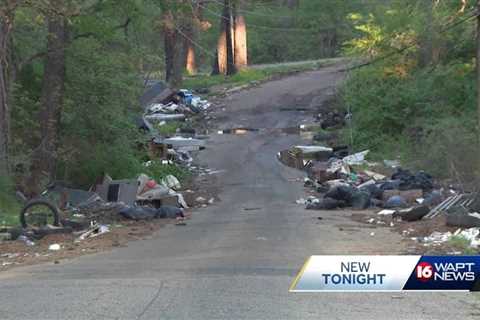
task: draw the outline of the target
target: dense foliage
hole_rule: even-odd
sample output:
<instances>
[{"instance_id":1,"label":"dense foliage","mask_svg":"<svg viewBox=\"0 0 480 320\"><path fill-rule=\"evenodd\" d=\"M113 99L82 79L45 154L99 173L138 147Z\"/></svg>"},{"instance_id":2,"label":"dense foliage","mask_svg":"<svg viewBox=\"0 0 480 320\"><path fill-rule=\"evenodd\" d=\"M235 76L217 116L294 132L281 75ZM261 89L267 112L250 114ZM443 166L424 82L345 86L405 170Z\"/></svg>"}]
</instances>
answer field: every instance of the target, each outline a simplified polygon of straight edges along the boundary
<instances>
[{"instance_id":1,"label":"dense foliage","mask_svg":"<svg viewBox=\"0 0 480 320\"><path fill-rule=\"evenodd\" d=\"M378 9L367 16L355 17L363 36L348 42L346 48L349 53L362 54L371 58L375 62L352 72L343 90L343 97L346 108L353 113L352 127L345 131L345 137L350 141L353 132L353 144L356 149L369 148L381 159L400 157L407 163L428 170L441 177L453 177L463 182L474 177L476 165L477 135L475 63L475 20L471 14L473 0L463 8L460 1L438 1L429 6L417 1L391 2L387 10Z\"/></svg>"}]
</instances>

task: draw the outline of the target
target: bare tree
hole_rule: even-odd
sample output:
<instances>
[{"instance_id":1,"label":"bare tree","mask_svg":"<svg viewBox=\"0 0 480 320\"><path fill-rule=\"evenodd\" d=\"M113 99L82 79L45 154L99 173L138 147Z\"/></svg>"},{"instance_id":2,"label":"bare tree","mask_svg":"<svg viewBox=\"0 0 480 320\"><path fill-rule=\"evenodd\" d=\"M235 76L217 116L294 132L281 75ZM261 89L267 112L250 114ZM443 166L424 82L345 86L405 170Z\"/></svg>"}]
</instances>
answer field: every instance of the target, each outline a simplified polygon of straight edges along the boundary
<instances>
[{"instance_id":1,"label":"bare tree","mask_svg":"<svg viewBox=\"0 0 480 320\"><path fill-rule=\"evenodd\" d=\"M19 0L4 0L0 7L0 176L6 176L9 172L9 155L10 133L10 116L11 112L10 105L10 94L11 82L10 75L11 69L9 66L10 39L11 33L13 27L15 10L20 5L21 1Z\"/></svg>"},{"instance_id":2,"label":"bare tree","mask_svg":"<svg viewBox=\"0 0 480 320\"><path fill-rule=\"evenodd\" d=\"M50 180L54 179L56 169L59 128L63 106L64 99L66 70L65 61L65 52L67 45L67 23L65 15L57 13L52 10L47 15L48 32L47 49L44 66L44 71L42 83L41 101L41 107L39 117L40 121L41 137L40 146L34 151L31 168L31 178L30 185L35 193L39 192L42 177L44 176ZM52 0L52 5L60 11L64 6L63 0Z\"/></svg>"}]
</instances>

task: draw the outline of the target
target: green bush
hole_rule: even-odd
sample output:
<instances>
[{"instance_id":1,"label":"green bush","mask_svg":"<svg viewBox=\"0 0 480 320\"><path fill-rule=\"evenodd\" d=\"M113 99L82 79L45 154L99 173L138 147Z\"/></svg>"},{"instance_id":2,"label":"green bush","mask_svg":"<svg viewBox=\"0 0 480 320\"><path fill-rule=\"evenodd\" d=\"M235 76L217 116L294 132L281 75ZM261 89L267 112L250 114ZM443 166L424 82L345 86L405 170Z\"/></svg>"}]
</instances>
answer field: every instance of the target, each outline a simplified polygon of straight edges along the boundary
<instances>
[{"instance_id":1,"label":"green bush","mask_svg":"<svg viewBox=\"0 0 480 320\"><path fill-rule=\"evenodd\" d=\"M344 139L350 142L352 134L354 148L358 150L367 148L372 150L374 157L393 158L399 157L409 165L428 170L440 177L454 176L461 180L472 177L477 151L475 102L474 69L472 65L453 62L447 65L439 65L434 68L429 68L414 70L403 76L387 73L387 66L393 65L391 60L388 65L376 65L353 72L347 80L342 91L342 99L353 115L352 126L344 131Z\"/></svg>"}]
</instances>

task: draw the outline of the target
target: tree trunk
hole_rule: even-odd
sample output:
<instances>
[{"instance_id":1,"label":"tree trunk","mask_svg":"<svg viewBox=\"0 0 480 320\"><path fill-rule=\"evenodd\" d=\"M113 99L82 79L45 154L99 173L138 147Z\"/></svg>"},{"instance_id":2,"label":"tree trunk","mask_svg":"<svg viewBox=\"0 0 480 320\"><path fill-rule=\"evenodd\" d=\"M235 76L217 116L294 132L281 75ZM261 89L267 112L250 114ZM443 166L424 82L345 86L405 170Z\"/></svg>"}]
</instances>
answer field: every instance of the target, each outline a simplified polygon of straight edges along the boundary
<instances>
[{"instance_id":1,"label":"tree trunk","mask_svg":"<svg viewBox=\"0 0 480 320\"><path fill-rule=\"evenodd\" d=\"M164 15L163 27L164 39L165 61L165 73L166 71L165 79L172 87L179 87L182 82L182 76L184 65L184 54L182 50L183 46L182 47L183 42L181 41L179 32L175 23L174 17L171 11L167 11Z\"/></svg>"},{"instance_id":2,"label":"tree trunk","mask_svg":"<svg viewBox=\"0 0 480 320\"><path fill-rule=\"evenodd\" d=\"M244 15L240 12L236 11L234 17L235 15L234 28L234 46L235 46L234 50L235 66L237 70L245 69L248 65L247 37L247 30L246 21ZM240 1L240 9L244 5L245 1Z\"/></svg>"},{"instance_id":3,"label":"tree trunk","mask_svg":"<svg viewBox=\"0 0 480 320\"><path fill-rule=\"evenodd\" d=\"M227 66L226 75L232 75L236 73L235 63L234 50L235 45L234 42L234 36L233 38L234 33L233 29L232 6L230 0L225 0L224 20L226 21L225 29L226 31L226 46L227 62Z\"/></svg>"},{"instance_id":4,"label":"tree trunk","mask_svg":"<svg viewBox=\"0 0 480 320\"><path fill-rule=\"evenodd\" d=\"M217 44L216 57L216 61L214 61L214 65L213 69L212 74L227 74L227 47L226 42L227 36L226 29L227 21L223 18L224 16L223 14L220 23L220 33ZM225 12L225 7L224 10Z\"/></svg>"},{"instance_id":5,"label":"tree trunk","mask_svg":"<svg viewBox=\"0 0 480 320\"><path fill-rule=\"evenodd\" d=\"M420 49L419 66L424 67L432 63L433 55L433 44L434 38L433 31L434 33L433 26L433 11L434 9L433 0L425 0L423 3L423 8L425 12L424 14L425 18L425 24L426 28L422 38L422 44Z\"/></svg>"},{"instance_id":6,"label":"tree trunk","mask_svg":"<svg viewBox=\"0 0 480 320\"><path fill-rule=\"evenodd\" d=\"M42 83L40 118L41 138L40 145L35 151L32 161L30 186L34 194L40 191L42 177L46 177L50 181L55 179L56 164L58 159L57 155L57 151L59 140L59 129L64 98L66 69L65 62L65 51L67 43L66 19L62 16L53 14L48 17L48 29L47 52ZM60 6L62 1L57 2Z\"/></svg>"},{"instance_id":7,"label":"tree trunk","mask_svg":"<svg viewBox=\"0 0 480 320\"><path fill-rule=\"evenodd\" d=\"M9 173L9 153L10 131L10 111L9 100L10 86L8 65L9 55L10 34L12 29L13 19L13 12L2 12L0 15L0 176L7 176Z\"/></svg>"},{"instance_id":8,"label":"tree trunk","mask_svg":"<svg viewBox=\"0 0 480 320\"><path fill-rule=\"evenodd\" d=\"M193 14L186 27L186 36L184 40L185 60L185 67L187 74L192 75L197 74L197 64L195 42L198 37L198 31L202 18L202 12L203 2L199 2L193 9Z\"/></svg>"},{"instance_id":9,"label":"tree trunk","mask_svg":"<svg viewBox=\"0 0 480 320\"><path fill-rule=\"evenodd\" d=\"M185 67L188 75L194 75L197 73L196 58L195 47L189 42L186 46L186 60Z\"/></svg>"},{"instance_id":10,"label":"tree trunk","mask_svg":"<svg viewBox=\"0 0 480 320\"><path fill-rule=\"evenodd\" d=\"M172 80L174 72L174 62L175 58L174 55L175 49L174 49L176 38L176 31L171 28L165 25L163 29L164 39L165 61L165 78L166 82L170 82Z\"/></svg>"}]
</instances>

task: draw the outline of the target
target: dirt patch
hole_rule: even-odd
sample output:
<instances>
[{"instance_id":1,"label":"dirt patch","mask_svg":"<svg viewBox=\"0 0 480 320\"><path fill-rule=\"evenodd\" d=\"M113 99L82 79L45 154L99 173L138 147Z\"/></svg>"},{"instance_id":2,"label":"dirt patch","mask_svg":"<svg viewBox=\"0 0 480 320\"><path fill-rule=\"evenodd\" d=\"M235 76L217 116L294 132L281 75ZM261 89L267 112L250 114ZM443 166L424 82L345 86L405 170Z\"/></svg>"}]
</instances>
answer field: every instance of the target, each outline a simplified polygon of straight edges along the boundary
<instances>
[{"instance_id":1,"label":"dirt patch","mask_svg":"<svg viewBox=\"0 0 480 320\"><path fill-rule=\"evenodd\" d=\"M351 215L352 220L363 224L367 224L375 228L386 227L403 236L403 241L407 243L407 250L406 254L462 254L464 249L450 242L436 243L426 243L420 240L429 236L434 232L444 233L449 232L453 233L459 228L446 226L446 218L443 214L431 219L426 219L412 222L402 221L396 218L389 216L381 216L372 211L362 211Z\"/></svg>"},{"instance_id":2,"label":"dirt patch","mask_svg":"<svg viewBox=\"0 0 480 320\"><path fill-rule=\"evenodd\" d=\"M68 234L56 234L48 235L40 240L36 241L34 246L29 246L24 242L20 240L0 243L0 271L4 271L14 267L37 264L47 262L61 263L61 260L78 256L106 251L116 247L126 246L129 241L144 239L150 236L164 226L176 222L172 219L161 219L163 220L141 221L136 221L124 220L110 227L110 232L106 233L94 238L90 238L80 241L76 241L78 236L72 233ZM62 247L57 251L49 250L49 246L53 244L58 244Z\"/></svg>"}]
</instances>

